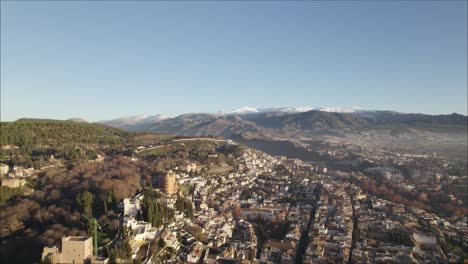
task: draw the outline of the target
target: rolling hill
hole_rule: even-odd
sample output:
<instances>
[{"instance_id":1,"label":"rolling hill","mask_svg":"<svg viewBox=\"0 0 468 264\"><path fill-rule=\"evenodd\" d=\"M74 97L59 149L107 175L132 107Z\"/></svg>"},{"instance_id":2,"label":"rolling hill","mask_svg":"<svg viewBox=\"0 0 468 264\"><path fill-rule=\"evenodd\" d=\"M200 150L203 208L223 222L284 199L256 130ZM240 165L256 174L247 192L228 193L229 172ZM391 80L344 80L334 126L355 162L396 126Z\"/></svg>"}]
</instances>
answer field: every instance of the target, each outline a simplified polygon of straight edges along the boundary
<instances>
[{"instance_id":1,"label":"rolling hill","mask_svg":"<svg viewBox=\"0 0 468 264\"><path fill-rule=\"evenodd\" d=\"M0 130L1 132L0 142L2 146L6 145L27 146L33 147L36 146L58 146L71 143L76 144L109 144L120 143L126 140L131 136L130 133L120 129L107 126L102 124L78 122L72 120L68 121L45 119L20 119L14 122L2 122Z\"/></svg>"},{"instance_id":2,"label":"rolling hill","mask_svg":"<svg viewBox=\"0 0 468 264\"><path fill-rule=\"evenodd\" d=\"M274 109L270 111L248 111L238 114L231 112L227 114L211 114L207 113L193 114L186 114L153 122L136 122L131 125L122 126L118 125L114 126L133 131L148 131L152 132L194 136L211 135L229 137L243 133L263 135L272 137L276 136L285 137L304 137L318 135L339 135L369 131L384 131L391 134L399 134L403 133L416 134L425 132L467 134L467 116L458 114L442 115L408 114L389 111L372 111L334 112L315 110L303 112L297 112L279 111Z\"/></svg>"}]
</instances>

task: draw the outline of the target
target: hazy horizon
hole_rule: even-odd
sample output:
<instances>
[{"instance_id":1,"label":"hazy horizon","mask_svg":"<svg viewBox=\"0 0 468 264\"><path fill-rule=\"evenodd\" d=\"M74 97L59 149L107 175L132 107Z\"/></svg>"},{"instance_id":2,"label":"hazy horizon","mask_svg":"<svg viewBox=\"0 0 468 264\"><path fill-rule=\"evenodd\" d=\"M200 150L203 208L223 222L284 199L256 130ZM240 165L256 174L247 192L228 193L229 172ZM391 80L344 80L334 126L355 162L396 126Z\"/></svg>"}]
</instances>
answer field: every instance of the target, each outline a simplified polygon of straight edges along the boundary
<instances>
[{"instance_id":1,"label":"hazy horizon","mask_svg":"<svg viewBox=\"0 0 468 264\"><path fill-rule=\"evenodd\" d=\"M389 110L408 113L438 114L467 113L467 1L386 1L320 2L316 1L276 2L195 2L55 1L49 2L1 1L1 121L12 121L23 117L65 119L77 117L92 121L106 120L124 116L164 114L175 116L185 113L226 111L244 106L257 107L310 106L319 107L360 107L371 110Z\"/></svg>"}]
</instances>

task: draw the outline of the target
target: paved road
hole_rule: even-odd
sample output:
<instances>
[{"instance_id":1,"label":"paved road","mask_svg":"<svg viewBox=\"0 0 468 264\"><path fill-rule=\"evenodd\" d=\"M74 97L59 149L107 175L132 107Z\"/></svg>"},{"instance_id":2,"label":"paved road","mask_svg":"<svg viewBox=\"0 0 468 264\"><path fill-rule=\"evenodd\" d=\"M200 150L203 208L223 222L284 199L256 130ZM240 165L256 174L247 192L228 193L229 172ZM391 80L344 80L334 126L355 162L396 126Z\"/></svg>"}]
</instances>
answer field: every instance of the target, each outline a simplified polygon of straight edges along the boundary
<instances>
[{"instance_id":1,"label":"paved road","mask_svg":"<svg viewBox=\"0 0 468 264\"><path fill-rule=\"evenodd\" d=\"M227 140L223 139L205 138L188 138L184 139L176 139L172 140L172 142L176 142L193 141L203 141L222 142L227 142ZM142 153L140 152L151 150L160 148L165 147L171 145L170 143L168 144L162 145L146 148L139 150L136 151L136 153Z\"/></svg>"}]
</instances>

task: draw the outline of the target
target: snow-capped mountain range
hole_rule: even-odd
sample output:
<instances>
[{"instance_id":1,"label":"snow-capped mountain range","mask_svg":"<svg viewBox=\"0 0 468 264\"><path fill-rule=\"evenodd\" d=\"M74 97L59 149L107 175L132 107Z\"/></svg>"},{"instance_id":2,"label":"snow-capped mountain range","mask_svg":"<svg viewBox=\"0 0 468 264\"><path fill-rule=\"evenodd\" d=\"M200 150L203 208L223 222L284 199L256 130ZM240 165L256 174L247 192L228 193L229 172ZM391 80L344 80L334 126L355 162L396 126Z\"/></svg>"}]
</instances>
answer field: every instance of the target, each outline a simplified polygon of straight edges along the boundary
<instances>
[{"instance_id":1,"label":"snow-capped mountain range","mask_svg":"<svg viewBox=\"0 0 468 264\"><path fill-rule=\"evenodd\" d=\"M99 122L107 125L132 131L145 131L158 133L197 136L212 135L230 137L241 134L249 134L277 136L298 136L302 137L313 135L336 134L370 130L385 130L394 129L401 132L403 128L412 128L407 131L423 130L428 127L442 131L447 131L446 124L450 124L450 132L466 130L466 116L456 114L446 115L431 115L402 113L391 111L365 110L358 107L296 107L264 108L243 107L229 111L221 111L213 113L188 113L172 117L163 115L147 115L123 117L111 120Z\"/></svg>"},{"instance_id":2,"label":"snow-capped mountain range","mask_svg":"<svg viewBox=\"0 0 468 264\"><path fill-rule=\"evenodd\" d=\"M151 124L159 122L172 117L165 115L139 115L137 116L129 116L116 118L116 119L100 121L97 123L102 123L111 126L125 129L141 124Z\"/></svg>"},{"instance_id":3,"label":"snow-capped mountain range","mask_svg":"<svg viewBox=\"0 0 468 264\"><path fill-rule=\"evenodd\" d=\"M351 113L359 111L363 111L363 108L357 107L312 107L308 106L290 107L283 107L257 108L246 106L236 109L228 111L222 111L211 113L200 113L205 114L217 116L223 116L246 115L261 113L273 112L294 113L300 113L315 110L326 112L347 113ZM160 121L175 117L176 116L157 114L155 115L146 115L128 116L116 118L117 119L99 121L98 123L102 123L108 125L116 127L125 128L128 126L133 126L137 124L148 124L160 122Z\"/></svg>"},{"instance_id":4,"label":"snow-capped mountain range","mask_svg":"<svg viewBox=\"0 0 468 264\"><path fill-rule=\"evenodd\" d=\"M245 106L231 111L223 112L218 113L224 115L237 115L257 113L272 112L298 113L310 111L315 110L326 112L346 113L350 113L364 110L360 107L312 107L308 106L292 107L268 108L256 108Z\"/></svg>"}]
</instances>

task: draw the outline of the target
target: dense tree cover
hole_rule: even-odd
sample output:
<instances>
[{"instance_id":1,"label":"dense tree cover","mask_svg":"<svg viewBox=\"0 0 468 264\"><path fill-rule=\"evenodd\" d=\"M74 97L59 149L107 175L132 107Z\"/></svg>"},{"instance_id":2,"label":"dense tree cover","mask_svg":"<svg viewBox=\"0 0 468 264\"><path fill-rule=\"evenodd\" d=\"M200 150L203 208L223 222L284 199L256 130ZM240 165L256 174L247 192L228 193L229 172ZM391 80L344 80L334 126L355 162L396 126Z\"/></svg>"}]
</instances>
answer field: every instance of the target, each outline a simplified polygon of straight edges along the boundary
<instances>
[{"instance_id":1,"label":"dense tree cover","mask_svg":"<svg viewBox=\"0 0 468 264\"><path fill-rule=\"evenodd\" d=\"M413 247L414 245L409 234L405 230L401 230L395 229L393 230L388 230L386 233L387 237L386 238L386 242L387 242L400 245L404 245L409 247Z\"/></svg>"},{"instance_id":2,"label":"dense tree cover","mask_svg":"<svg viewBox=\"0 0 468 264\"><path fill-rule=\"evenodd\" d=\"M180 195L187 197L193 195L195 187L194 185L185 184L181 184L179 185L178 186L178 191Z\"/></svg>"},{"instance_id":3,"label":"dense tree cover","mask_svg":"<svg viewBox=\"0 0 468 264\"><path fill-rule=\"evenodd\" d=\"M2 237L27 239L36 241L43 245L51 245L59 243L61 237L68 235L85 235L88 226L87 221L81 217L80 213L97 218L106 233L112 234L116 232L119 226L117 215L113 210L117 204L125 198L134 196L140 188L144 178L149 177L144 170L148 165L144 162L133 162L123 157L118 157L99 163L86 163L69 168L50 169L38 175L35 190L31 195L17 199L13 199L1 206L0 225ZM38 255L32 257L37 259Z\"/></svg>"},{"instance_id":4,"label":"dense tree cover","mask_svg":"<svg viewBox=\"0 0 468 264\"><path fill-rule=\"evenodd\" d=\"M229 157L238 157L242 155L243 151L243 147L240 145L235 144L237 145L226 144L219 147L218 150L221 153L225 156L229 158L226 159L226 161L229 165L234 166L234 160L231 158Z\"/></svg>"},{"instance_id":5,"label":"dense tree cover","mask_svg":"<svg viewBox=\"0 0 468 264\"><path fill-rule=\"evenodd\" d=\"M133 263L131 256L131 248L128 239L124 239L120 244L110 249L108 254L109 256L109 263L116 263L117 258L118 259L123 263Z\"/></svg>"},{"instance_id":6,"label":"dense tree cover","mask_svg":"<svg viewBox=\"0 0 468 264\"><path fill-rule=\"evenodd\" d=\"M0 263L4 264L17 263L34 263L30 260L32 255L36 256L36 255L40 256L42 248L41 249L41 244L37 241L32 240L28 239L19 239L17 240L12 240L8 241L2 240L2 244L0 246Z\"/></svg>"},{"instance_id":7,"label":"dense tree cover","mask_svg":"<svg viewBox=\"0 0 468 264\"><path fill-rule=\"evenodd\" d=\"M93 209L94 195L87 191L83 191L85 192L80 192L76 197L76 203L79 207L81 212L87 216L90 217L92 216Z\"/></svg>"},{"instance_id":8,"label":"dense tree cover","mask_svg":"<svg viewBox=\"0 0 468 264\"><path fill-rule=\"evenodd\" d=\"M0 205L4 204L4 203L10 199L18 196L22 194L23 192L23 188L11 188L3 186L0 186Z\"/></svg>"},{"instance_id":9,"label":"dense tree cover","mask_svg":"<svg viewBox=\"0 0 468 264\"><path fill-rule=\"evenodd\" d=\"M158 193L151 190L145 190L142 205L142 216L143 220L148 222L152 224L153 226L158 227L162 226L166 222L173 220L174 216L174 213L172 209L168 208L164 202L161 198L162 196Z\"/></svg>"},{"instance_id":10,"label":"dense tree cover","mask_svg":"<svg viewBox=\"0 0 468 264\"><path fill-rule=\"evenodd\" d=\"M45 166L50 156L53 155L60 160L67 161L81 162L95 157L100 152L113 153L117 152L122 153L127 149L124 146L132 143L136 134L98 124L80 123L69 121L30 119L21 119L14 122L1 122L0 131L0 144L3 146L10 146L10 148L6 148L1 152L3 161L11 164L37 168Z\"/></svg>"},{"instance_id":11,"label":"dense tree cover","mask_svg":"<svg viewBox=\"0 0 468 264\"><path fill-rule=\"evenodd\" d=\"M21 147L29 148L39 145L43 145L56 146L60 144L67 144L71 142L75 144L83 143L87 144L91 143L100 144L110 144L121 143L132 138L132 133L98 124L80 123L69 121L50 120L30 119L21 119L14 122L1 122L1 129L0 143L3 145L15 145Z\"/></svg>"},{"instance_id":12,"label":"dense tree cover","mask_svg":"<svg viewBox=\"0 0 468 264\"><path fill-rule=\"evenodd\" d=\"M255 221L249 221L253 224L255 233L258 239L259 245L261 249L264 243L270 239L275 239L280 240L284 239L288 231L291 224L289 221L265 221L262 217L258 217Z\"/></svg>"},{"instance_id":13,"label":"dense tree cover","mask_svg":"<svg viewBox=\"0 0 468 264\"><path fill-rule=\"evenodd\" d=\"M242 145L236 144L231 144L227 145L224 145L220 147L219 151L222 153L226 155L230 155L231 154L235 156L240 156L243 154L244 148Z\"/></svg>"},{"instance_id":14,"label":"dense tree cover","mask_svg":"<svg viewBox=\"0 0 468 264\"><path fill-rule=\"evenodd\" d=\"M234 168L234 164L233 160L236 156L232 155L220 153L219 149L225 144L220 142L205 141L200 141L175 142L158 148L140 152L138 156L143 158L148 161L157 161L156 167L154 168L158 173L162 173L170 169L187 165L186 161L194 162L199 165L204 165L208 169L220 169L222 168L228 170ZM210 171L204 171L205 174L210 174Z\"/></svg>"},{"instance_id":15,"label":"dense tree cover","mask_svg":"<svg viewBox=\"0 0 468 264\"><path fill-rule=\"evenodd\" d=\"M183 212L185 216L189 218L193 218L193 206L191 200L186 198L180 197L182 196L177 196L176 202L175 204L175 208L179 211Z\"/></svg>"},{"instance_id":16,"label":"dense tree cover","mask_svg":"<svg viewBox=\"0 0 468 264\"><path fill-rule=\"evenodd\" d=\"M99 241L101 245L114 237L120 227L116 206L125 198L132 197L143 188L150 188L153 182L153 178L177 166L193 162L206 167L230 167L226 162L230 153L218 153L218 147L223 143L206 141L198 142L172 142L170 137L162 137L137 133L129 133L99 125L47 120L22 120L17 122L1 123L1 144L19 146L1 152L3 160L6 164L41 167L48 165L51 154L64 165L41 170L32 183L34 190L30 195L12 195L14 191L2 191L1 199L6 202L0 205L0 236L8 245L8 252L15 252L30 244L35 244L34 249L25 263L31 263L39 260L41 247L59 244L62 236L90 234L88 224L81 214L96 218L104 230ZM155 192L144 195L142 218L159 227L173 219L174 211L168 208L160 194ZM168 144L163 152L140 155L136 161L124 156L132 153L135 148L135 138L149 142L154 145ZM125 258L128 252L126 245L122 244L112 251L110 257ZM192 204L182 199L179 209L189 215L193 213ZM107 156L103 162L86 162L98 154ZM8 255L9 260L15 262L12 257L20 257ZM0 259L4 259L2 245L2 255ZM150 139L163 141L156 142Z\"/></svg>"}]
</instances>

